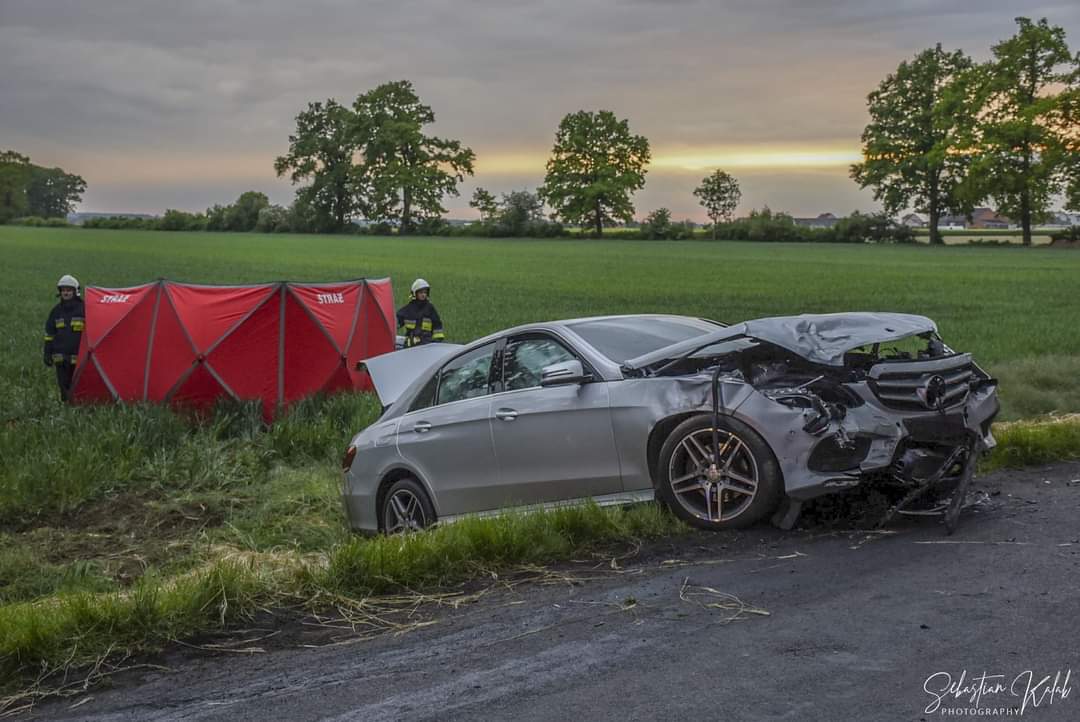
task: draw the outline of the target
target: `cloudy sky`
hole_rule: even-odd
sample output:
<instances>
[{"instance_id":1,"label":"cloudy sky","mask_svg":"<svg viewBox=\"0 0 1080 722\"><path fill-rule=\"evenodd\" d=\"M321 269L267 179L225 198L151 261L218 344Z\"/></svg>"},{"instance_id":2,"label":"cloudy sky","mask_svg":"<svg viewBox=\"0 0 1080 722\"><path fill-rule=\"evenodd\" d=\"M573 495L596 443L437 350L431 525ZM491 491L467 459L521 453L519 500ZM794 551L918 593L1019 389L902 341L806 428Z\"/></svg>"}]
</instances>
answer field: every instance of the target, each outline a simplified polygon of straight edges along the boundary
<instances>
[{"instance_id":1,"label":"cloudy sky","mask_svg":"<svg viewBox=\"0 0 1080 722\"><path fill-rule=\"evenodd\" d=\"M690 192L702 176L717 165L736 175L744 189L741 212L766 205L801 215L874 208L872 198L847 178L847 165L857 158L867 93L902 60L938 42L985 60L992 44L1013 34L1015 16L1044 17L1065 28L1074 51L1080 43L1080 1L890 0L878 2L835 0L421 0L0 0L0 147L18 150L42 165L57 165L84 176L89 186L80 210L161 212L166 206L196 211L256 188L283 205L292 199L292 188L273 174L272 159L285 151L295 115L310 101L333 97L344 102L382 82L408 78L437 115L434 133L459 139L477 152L476 175L462 186L462 198L446 201L452 216L470 217L467 200L476 184L497 192L539 185L559 118L577 109L611 109L650 139L654 156L645 189L635 197L639 215L664 204L679 218L703 216Z\"/></svg>"}]
</instances>

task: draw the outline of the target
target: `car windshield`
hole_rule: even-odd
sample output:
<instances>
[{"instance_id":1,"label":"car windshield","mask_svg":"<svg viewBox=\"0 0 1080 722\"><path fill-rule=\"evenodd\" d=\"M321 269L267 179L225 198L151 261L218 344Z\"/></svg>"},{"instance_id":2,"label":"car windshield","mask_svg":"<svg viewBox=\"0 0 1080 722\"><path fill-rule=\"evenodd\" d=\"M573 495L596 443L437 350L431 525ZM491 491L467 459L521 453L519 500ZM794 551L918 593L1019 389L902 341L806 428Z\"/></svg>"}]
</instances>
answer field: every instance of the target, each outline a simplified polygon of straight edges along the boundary
<instances>
[{"instance_id":1,"label":"car windshield","mask_svg":"<svg viewBox=\"0 0 1080 722\"><path fill-rule=\"evenodd\" d=\"M617 364L678 342L718 330L719 326L707 321L691 318L663 317L628 317L585 321L571 324L570 328L601 353Z\"/></svg>"}]
</instances>

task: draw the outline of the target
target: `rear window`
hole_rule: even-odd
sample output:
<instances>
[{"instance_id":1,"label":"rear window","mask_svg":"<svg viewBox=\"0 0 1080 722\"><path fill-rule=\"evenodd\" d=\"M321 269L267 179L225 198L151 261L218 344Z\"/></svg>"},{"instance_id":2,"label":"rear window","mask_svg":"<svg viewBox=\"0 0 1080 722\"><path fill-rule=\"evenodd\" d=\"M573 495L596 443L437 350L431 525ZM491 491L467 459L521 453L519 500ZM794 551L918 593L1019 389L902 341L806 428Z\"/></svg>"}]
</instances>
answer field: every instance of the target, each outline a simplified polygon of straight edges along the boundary
<instances>
[{"instance_id":1,"label":"rear window","mask_svg":"<svg viewBox=\"0 0 1080 722\"><path fill-rule=\"evenodd\" d=\"M601 353L613 361L619 363L673 344L718 330L721 326L699 319L664 317L660 318L630 317L580 322L569 326L578 334Z\"/></svg>"}]
</instances>

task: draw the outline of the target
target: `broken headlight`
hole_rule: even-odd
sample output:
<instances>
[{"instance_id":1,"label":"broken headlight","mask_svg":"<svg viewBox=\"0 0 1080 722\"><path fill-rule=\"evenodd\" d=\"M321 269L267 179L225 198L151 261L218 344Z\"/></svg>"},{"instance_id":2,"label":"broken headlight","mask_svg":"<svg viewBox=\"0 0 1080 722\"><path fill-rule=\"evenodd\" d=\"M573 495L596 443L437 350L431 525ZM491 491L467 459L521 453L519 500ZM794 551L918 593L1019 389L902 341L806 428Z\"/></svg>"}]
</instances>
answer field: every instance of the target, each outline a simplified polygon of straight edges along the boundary
<instances>
[{"instance_id":1,"label":"broken headlight","mask_svg":"<svg viewBox=\"0 0 1080 722\"><path fill-rule=\"evenodd\" d=\"M805 389L797 388L787 389L765 389L760 391L766 396L776 402L794 409L802 410L805 420L803 430L808 433L817 434L824 432L830 425L832 421L841 421L846 415L846 410L843 405L825 402L816 394Z\"/></svg>"}]
</instances>

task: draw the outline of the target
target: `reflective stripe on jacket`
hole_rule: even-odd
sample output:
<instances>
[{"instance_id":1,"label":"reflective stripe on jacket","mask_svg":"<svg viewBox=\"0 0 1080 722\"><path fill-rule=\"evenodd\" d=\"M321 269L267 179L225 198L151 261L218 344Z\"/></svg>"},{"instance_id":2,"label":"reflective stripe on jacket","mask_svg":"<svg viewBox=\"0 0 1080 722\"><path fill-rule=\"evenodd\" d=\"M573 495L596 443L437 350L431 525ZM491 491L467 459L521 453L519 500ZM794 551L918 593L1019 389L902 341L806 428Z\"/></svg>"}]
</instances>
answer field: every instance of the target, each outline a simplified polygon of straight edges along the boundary
<instances>
[{"instance_id":1,"label":"reflective stripe on jacket","mask_svg":"<svg viewBox=\"0 0 1080 722\"><path fill-rule=\"evenodd\" d=\"M414 299L397 311L396 318L398 327L404 329L405 341L405 346L409 347L432 342L444 341L445 337L440 316L431 301L419 301Z\"/></svg>"},{"instance_id":2,"label":"reflective stripe on jacket","mask_svg":"<svg viewBox=\"0 0 1080 722\"><path fill-rule=\"evenodd\" d=\"M82 336L85 329L85 308L82 298L76 297L66 302L62 301L54 306L45 322L44 341L44 355L46 360L54 364L70 363L74 364L77 359Z\"/></svg>"}]
</instances>

